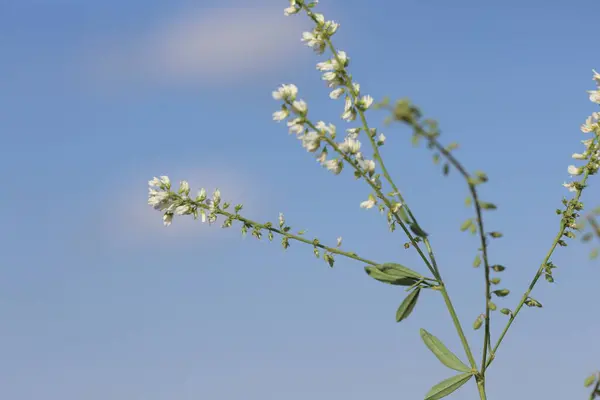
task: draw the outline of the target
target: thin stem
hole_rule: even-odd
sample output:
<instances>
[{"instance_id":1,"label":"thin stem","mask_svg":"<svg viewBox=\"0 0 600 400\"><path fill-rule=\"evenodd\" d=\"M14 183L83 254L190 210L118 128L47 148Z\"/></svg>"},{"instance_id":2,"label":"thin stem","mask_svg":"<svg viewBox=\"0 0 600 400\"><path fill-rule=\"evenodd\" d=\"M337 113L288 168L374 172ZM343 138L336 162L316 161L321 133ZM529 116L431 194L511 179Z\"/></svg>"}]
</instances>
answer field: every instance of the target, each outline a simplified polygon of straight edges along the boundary
<instances>
[{"instance_id":1,"label":"thin stem","mask_svg":"<svg viewBox=\"0 0 600 400\"><path fill-rule=\"evenodd\" d=\"M477 368L473 355L446 288L441 277L430 242L426 237L423 238L431 263L425 258L419 247L415 245L415 242L399 215L393 211L392 204L371 181L362 174L365 179L377 193L379 198L384 202L390 211L394 214L395 218L418 251L429 269L441 285L441 292L458 334L466 354L473 369ZM387 170L378 149L377 144L372 136L363 110L358 109L365 133L368 137L374 150L374 157L379 163L383 174L385 178L391 186L398 199L412 220L415 226L420 228L418 223ZM331 40L327 39L327 43L330 50L338 62L339 65L343 65L340 60ZM355 102L357 95L354 90L351 80L347 79L345 83L346 87L351 94ZM338 151L347 161L349 160L344 154ZM332 146L336 147L332 141L327 140ZM353 162L348 163L354 166Z\"/></svg>"},{"instance_id":2,"label":"thin stem","mask_svg":"<svg viewBox=\"0 0 600 400\"><path fill-rule=\"evenodd\" d=\"M480 400L485 400L487 399L486 395L485 386L485 379L482 377L481 379L477 380L477 385L478 391L480 398Z\"/></svg>"},{"instance_id":3,"label":"thin stem","mask_svg":"<svg viewBox=\"0 0 600 400\"><path fill-rule=\"evenodd\" d=\"M600 390L600 373L598 373L597 376L597 381L592 390L589 397L589 400L593 400L596 399L598 391Z\"/></svg>"},{"instance_id":4,"label":"thin stem","mask_svg":"<svg viewBox=\"0 0 600 400\"><path fill-rule=\"evenodd\" d=\"M528 288L522 297L517 307L510 317L498 340L493 349L492 353L494 356L513 322L516 318L542 274L544 273L546 266L558 244L564 234L567 227L564 215L561 220L559 232L556 235L550 248L537 271ZM566 212L570 211L572 206L578 203L587 180L589 176L589 171L586 167L581 183L581 188L574 197L568 204ZM493 362L494 357L491 357L486 364L486 369Z\"/></svg>"},{"instance_id":5,"label":"thin stem","mask_svg":"<svg viewBox=\"0 0 600 400\"><path fill-rule=\"evenodd\" d=\"M429 134L416 122L412 122L411 125L416 133L426 138L432 146L440 152L459 172L467 182L469 189L475 208L484 267L485 289L485 329L482 356L481 371L482 375L485 373L487 353L491 340L491 323L489 302L491 298L490 265L489 267L488 253L481 206L479 200L477 189L472 176L460 162L438 141L433 136Z\"/></svg>"},{"instance_id":6,"label":"thin stem","mask_svg":"<svg viewBox=\"0 0 600 400\"><path fill-rule=\"evenodd\" d=\"M449 296L445 286L439 276L435 276L441 284L441 289L440 291L450 314L454 325L462 344L472 369L476 370L477 368L476 362L473 355L463 330L455 310Z\"/></svg>"},{"instance_id":7,"label":"thin stem","mask_svg":"<svg viewBox=\"0 0 600 400\"><path fill-rule=\"evenodd\" d=\"M321 244L317 239L310 240L301 236L290 233L283 230L272 227L270 223L263 224L244 217L238 214L233 214L219 208L214 209L216 214L222 215L232 220L236 220L256 228L263 229L276 233L289 239L291 239L320 248L328 252L339 255L374 266L379 265L380 263L358 256L355 252L346 252L339 249ZM192 200L191 203L197 207L209 210L211 208L204 203ZM425 278L426 280L433 281L431 278Z\"/></svg>"}]
</instances>

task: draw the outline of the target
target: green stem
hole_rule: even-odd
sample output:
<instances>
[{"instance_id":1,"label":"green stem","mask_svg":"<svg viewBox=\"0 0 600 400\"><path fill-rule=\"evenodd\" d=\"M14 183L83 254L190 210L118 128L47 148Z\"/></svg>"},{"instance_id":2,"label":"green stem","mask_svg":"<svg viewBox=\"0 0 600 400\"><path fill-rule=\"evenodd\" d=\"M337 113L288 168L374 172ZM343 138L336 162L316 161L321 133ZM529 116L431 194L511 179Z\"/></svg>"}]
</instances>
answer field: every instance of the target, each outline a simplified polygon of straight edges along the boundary
<instances>
[{"instance_id":1,"label":"green stem","mask_svg":"<svg viewBox=\"0 0 600 400\"><path fill-rule=\"evenodd\" d=\"M513 322L519 313L539 279L544 272L546 265L564 234L567 227L563 215L563 219L561 219L560 227L559 231L555 237L551 246L530 284L527 290L522 297L517 307L510 317L498 340L493 349L492 354L493 356L486 362L486 369L491 364L498 349ZM582 187L571 201L567 204L567 211L569 211L574 204L578 203L589 176L589 170L586 168L582 179L580 183Z\"/></svg>"},{"instance_id":2,"label":"green stem","mask_svg":"<svg viewBox=\"0 0 600 400\"><path fill-rule=\"evenodd\" d=\"M440 152L457 170L466 181L475 207L477 221L483 261L484 267L485 289L485 329L482 356L481 371L482 375L485 374L488 347L490 347L491 337L490 331L491 327L490 312L489 301L491 297L490 268L488 259L487 242L485 235L482 212L477 190L471 175L461 163L438 141L432 135L427 133L417 122L410 123L416 133L426 138L432 146Z\"/></svg>"},{"instance_id":3,"label":"green stem","mask_svg":"<svg viewBox=\"0 0 600 400\"><path fill-rule=\"evenodd\" d=\"M393 212L392 204L370 180L366 179L382 200L394 215L396 219L423 259L429 269L441 285L441 292L458 334L466 354L473 369L477 369L476 363L469 345L461 325L440 274L430 242L426 237L423 238L431 263L429 262L416 244L412 236L406 227L401 218L397 213ZM392 188L399 201L407 212L414 224L419 227L417 220L406 203L398 188L389 174L381 156L376 142L372 135L363 110L358 109L364 131L371 143L374 153L374 157L380 165L381 170L385 178ZM350 78L345 83L348 90L351 94L355 102L358 94L354 92L354 89ZM342 64L335 49L331 40L327 39L327 43L330 50L340 65ZM328 142L335 148L334 144L329 141ZM345 155L338 151L344 158ZM351 161L350 165L355 165Z\"/></svg>"},{"instance_id":4,"label":"green stem","mask_svg":"<svg viewBox=\"0 0 600 400\"><path fill-rule=\"evenodd\" d=\"M222 215L226 217L260 229L264 229L278 234L285 237L325 250L331 253L339 255L374 266L381 264L359 256L356 253L343 251L337 248L330 247L319 243L317 239L310 240L301 236L289 233L283 230L272 227L270 223L262 224L239 215L230 213L221 209L215 209L216 214ZM210 209L208 206L200 202L192 201L192 202L197 208ZM433 279L425 278L426 280L433 281Z\"/></svg>"},{"instance_id":5,"label":"green stem","mask_svg":"<svg viewBox=\"0 0 600 400\"><path fill-rule=\"evenodd\" d=\"M482 378L478 380L477 381L477 386L479 395L481 400L485 400L487 399L485 389L485 380L486 379Z\"/></svg>"},{"instance_id":6,"label":"green stem","mask_svg":"<svg viewBox=\"0 0 600 400\"><path fill-rule=\"evenodd\" d=\"M441 283L441 289L440 291L450 314L454 325L457 332L461 341L463 347L467 356L472 369L476 370L477 368L476 362L473 355L459 320L455 310L446 289L445 285ZM441 277L437 276L436 275L436 279L440 282L442 282Z\"/></svg>"}]
</instances>

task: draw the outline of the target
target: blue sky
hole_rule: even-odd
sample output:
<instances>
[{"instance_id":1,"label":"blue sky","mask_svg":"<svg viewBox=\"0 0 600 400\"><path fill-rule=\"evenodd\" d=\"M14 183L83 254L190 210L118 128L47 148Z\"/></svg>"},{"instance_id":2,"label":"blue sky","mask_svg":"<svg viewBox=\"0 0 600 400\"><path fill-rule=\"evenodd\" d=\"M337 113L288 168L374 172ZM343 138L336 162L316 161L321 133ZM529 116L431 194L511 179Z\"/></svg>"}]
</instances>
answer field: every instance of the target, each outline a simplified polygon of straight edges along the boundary
<instances>
[{"instance_id":1,"label":"blue sky","mask_svg":"<svg viewBox=\"0 0 600 400\"><path fill-rule=\"evenodd\" d=\"M314 117L345 127L340 118L342 103L331 101L314 65L323 59L299 42L301 32L311 26L304 16L283 17L284 0L254 1L249 9L240 1L5 1L0 2L0 148L4 185L0 269L0 397L13 400L322 399L419 399L437 382L451 375L423 346L417 330L422 327L435 334L462 357L461 348L440 296L427 292L407 322L396 324L393 317L404 293L367 278L360 263L338 259L334 270L314 258L310 248L294 243L287 253L274 244L182 219L164 229L159 214L146 205L147 180L166 173L174 180L188 179L193 187L220 188L224 199L244 203L247 217L272 222L283 211L289 223L328 244L343 235L345 248L380 262L398 262L422 271L417 256L404 248L401 232L390 234L381 215L357 207L369 190L346 173L336 177L320 168L292 136L270 119L278 106L270 94L280 83L295 82ZM598 5L592 1L443 2L323 0L319 10L342 24L334 42L351 57L350 70L364 92L376 97L410 97L428 116L440 120L443 142L459 141L458 156L470 170L483 169L491 178L481 194L500 208L487 216L487 228L506 234L491 246L491 261L508 267L501 278L513 294L497 304L513 309L559 228L557 215L571 153L581 151L579 126L594 109L585 92L594 88L591 69L600 69L593 17ZM533 293L545 308L523 311L509 333L489 374L489 398L586 398L582 378L599 367L597 306L600 266L588 260L589 247L576 243L555 253L556 285L540 284ZM382 154L422 225L428 230L454 302L467 328L482 310L482 271L471 268L478 241L458 229L472 211L462 205L467 189L455 173L444 179L425 148L412 148L407 130L397 126L381 129L388 138ZM475 386L469 383L451 398L476 399ZM600 191L594 181L583 202L595 207ZM383 112L368 111L372 125L381 126ZM497 313L492 334L496 338L505 318ZM483 336L468 329L477 349Z\"/></svg>"}]
</instances>

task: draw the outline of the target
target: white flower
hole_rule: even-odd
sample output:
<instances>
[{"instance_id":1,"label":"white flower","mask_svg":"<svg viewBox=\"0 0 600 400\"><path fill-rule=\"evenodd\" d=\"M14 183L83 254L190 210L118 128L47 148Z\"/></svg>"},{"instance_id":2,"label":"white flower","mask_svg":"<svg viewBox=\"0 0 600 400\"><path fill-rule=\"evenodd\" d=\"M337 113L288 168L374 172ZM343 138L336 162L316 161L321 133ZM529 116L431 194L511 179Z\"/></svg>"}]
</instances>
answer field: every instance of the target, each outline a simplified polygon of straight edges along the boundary
<instances>
[{"instance_id":1,"label":"white flower","mask_svg":"<svg viewBox=\"0 0 600 400\"><path fill-rule=\"evenodd\" d=\"M350 128L345 131L348 133L348 137L355 139L357 138L362 128L358 127L354 128Z\"/></svg>"},{"instance_id":2,"label":"white flower","mask_svg":"<svg viewBox=\"0 0 600 400\"><path fill-rule=\"evenodd\" d=\"M294 111L300 114L305 114L307 111L307 106L306 102L302 100L297 100L299 101L294 101L293 104Z\"/></svg>"},{"instance_id":3,"label":"white flower","mask_svg":"<svg viewBox=\"0 0 600 400\"><path fill-rule=\"evenodd\" d=\"M319 164L324 164L326 162L327 152L324 151L323 150L317 158L317 162L321 163Z\"/></svg>"},{"instance_id":4,"label":"white flower","mask_svg":"<svg viewBox=\"0 0 600 400\"><path fill-rule=\"evenodd\" d=\"M327 81L331 81L335 80L337 76L335 72L330 71L323 73L322 79Z\"/></svg>"},{"instance_id":5,"label":"white flower","mask_svg":"<svg viewBox=\"0 0 600 400\"><path fill-rule=\"evenodd\" d=\"M356 117L356 112L352 104L352 100L350 96L346 96L345 101L344 108L344 112L342 115L342 119L346 120L347 121L353 121Z\"/></svg>"},{"instance_id":6,"label":"white flower","mask_svg":"<svg viewBox=\"0 0 600 400\"><path fill-rule=\"evenodd\" d=\"M570 182L568 183L563 183L563 186L569 190L570 192L574 192L578 189L575 188L574 182Z\"/></svg>"},{"instance_id":7,"label":"white flower","mask_svg":"<svg viewBox=\"0 0 600 400\"><path fill-rule=\"evenodd\" d=\"M284 105L281 110L274 113L273 114L273 120L279 122L285 119L289 116L289 111Z\"/></svg>"},{"instance_id":8,"label":"white flower","mask_svg":"<svg viewBox=\"0 0 600 400\"><path fill-rule=\"evenodd\" d=\"M356 82L355 82L353 83L352 84L353 88L356 95L357 96L359 95L360 91L360 84Z\"/></svg>"},{"instance_id":9,"label":"white flower","mask_svg":"<svg viewBox=\"0 0 600 400\"><path fill-rule=\"evenodd\" d=\"M345 138L345 139L343 143L339 144L339 149L344 153L356 154L360 149L361 145L361 143L357 140L349 137Z\"/></svg>"},{"instance_id":10,"label":"white flower","mask_svg":"<svg viewBox=\"0 0 600 400\"><path fill-rule=\"evenodd\" d=\"M279 219L278 217L279 226L282 227L285 223L284 215L283 213L279 213Z\"/></svg>"},{"instance_id":11,"label":"white flower","mask_svg":"<svg viewBox=\"0 0 600 400\"><path fill-rule=\"evenodd\" d=\"M186 181L184 180L180 182L179 194L181 194L186 197L189 195L190 189L189 183Z\"/></svg>"},{"instance_id":12,"label":"white flower","mask_svg":"<svg viewBox=\"0 0 600 400\"><path fill-rule=\"evenodd\" d=\"M169 213L165 213L163 217L163 222L165 226L167 226L171 225L173 217L173 214Z\"/></svg>"},{"instance_id":13,"label":"white flower","mask_svg":"<svg viewBox=\"0 0 600 400\"><path fill-rule=\"evenodd\" d=\"M337 88L330 93L329 97L332 99L338 99L345 92L344 88Z\"/></svg>"},{"instance_id":14,"label":"white flower","mask_svg":"<svg viewBox=\"0 0 600 400\"><path fill-rule=\"evenodd\" d=\"M582 160L584 160L588 157L585 154L573 153L572 156L573 159Z\"/></svg>"},{"instance_id":15,"label":"white flower","mask_svg":"<svg viewBox=\"0 0 600 400\"><path fill-rule=\"evenodd\" d=\"M588 139L581 141L588 150L593 143L594 141L594 138L590 138L592 139Z\"/></svg>"},{"instance_id":16,"label":"white flower","mask_svg":"<svg viewBox=\"0 0 600 400\"><path fill-rule=\"evenodd\" d=\"M597 104L600 104L600 90L595 90L597 91L589 91L588 90L590 102L591 101Z\"/></svg>"},{"instance_id":17,"label":"white flower","mask_svg":"<svg viewBox=\"0 0 600 400\"><path fill-rule=\"evenodd\" d=\"M150 189L149 192L148 204L152 206L156 209L163 209L167 207L168 206L167 201L169 196L169 192L161 191L159 192L155 190Z\"/></svg>"},{"instance_id":18,"label":"white flower","mask_svg":"<svg viewBox=\"0 0 600 400\"><path fill-rule=\"evenodd\" d=\"M299 134L303 132L304 130L304 123L303 119L299 118L295 118L287 123L287 124L289 128L289 133Z\"/></svg>"},{"instance_id":19,"label":"white flower","mask_svg":"<svg viewBox=\"0 0 600 400\"><path fill-rule=\"evenodd\" d=\"M183 215L189 213L189 212L191 209L191 208L188 204L179 206L175 209L175 213L178 215Z\"/></svg>"},{"instance_id":20,"label":"white flower","mask_svg":"<svg viewBox=\"0 0 600 400\"><path fill-rule=\"evenodd\" d=\"M161 184L161 182L159 178L155 177L152 180L148 181L148 185L152 187L159 187Z\"/></svg>"},{"instance_id":21,"label":"white flower","mask_svg":"<svg viewBox=\"0 0 600 400\"><path fill-rule=\"evenodd\" d=\"M384 143L386 139L385 135L382 133L381 132L378 138L378 142L380 145L384 144Z\"/></svg>"},{"instance_id":22,"label":"white flower","mask_svg":"<svg viewBox=\"0 0 600 400\"><path fill-rule=\"evenodd\" d=\"M336 33L336 32L339 27L339 23L337 23L334 21L328 21L324 24L323 29L327 34L329 36L331 36Z\"/></svg>"},{"instance_id":23,"label":"white flower","mask_svg":"<svg viewBox=\"0 0 600 400\"><path fill-rule=\"evenodd\" d=\"M361 202L360 207L362 208L369 209L373 207L376 203L376 201L373 195L371 194L370 193L368 200Z\"/></svg>"},{"instance_id":24,"label":"white flower","mask_svg":"<svg viewBox=\"0 0 600 400\"><path fill-rule=\"evenodd\" d=\"M344 51L338 51L337 54L337 58L333 57L332 62L333 66L338 70L342 70L344 68L348 65L349 59L347 55Z\"/></svg>"},{"instance_id":25,"label":"white flower","mask_svg":"<svg viewBox=\"0 0 600 400\"><path fill-rule=\"evenodd\" d=\"M219 203L221 199L221 194L219 189L216 189L213 193L213 202L215 205Z\"/></svg>"},{"instance_id":26,"label":"white flower","mask_svg":"<svg viewBox=\"0 0 600 400\"><path fill-rule=\"evenodd\" d=\"M594 74L593 79L594 80L596 81L596 84L600 86L600 74L596 71L594 69L592 70Z\"/></svg>"},{"instance_id":27,"label":"white flower","mask_svg":"<svg viewBox=\"0 0 600 400\"><path fill-rule=\"evenodd\" d=\"M327 125L322 121L318 121L316 125L315 126L319 131L322 135L326 135L328 133L334 137L336 133L336 129L335 125L331 124Z\"/></svg>"},{"instance_id":28,"label":"white flower","mask_svg":"<svg viewBox=\"0 0 600 400\"><path fill-rule=\"evenodd\" d=\"M573 165L570 165L568 168L568 173L573 176L581 175L583 172L583 168L577 167Z\"/></svg>"},{"instance_id":29,"label":"white flower","mask_svg":"<svg viewBox=\"0 0 600 400\"><path fill-rule=\"evenodd\" d=\"M317 70L324 71L330 71L334 69L334 67L331 60L326 60L328 61L318 63L316 66Z\"/></svg>"},{"instance_id":30,"label":"white flower","mask_svg":"<svg viewBox=\"0 0 600 400\"><path fill-rule=\"evenodd\" d=\"M359 166L366 172L370 174L372 174L374 172L375 168L375 162L372 160L367 160L360 159L358 162Z\"/></svg>"},{"instance_id":31,"label":"white flower","mask_svg":"<svg viewBox=\"0 0 600 400\"><path fill-rule=\"evenodd\" d=\"M342 237L338 237L337 240L337 247L339 248L342 244Z\"/></svg>"},{"instance_id":32,"label":"white flower","mask_svg":"<svg viewBox=\"0 0 600 400\"><path fill-rule=\"evenodd\" d=\"M345 98L344 107L344 111L346 112L352 108L352 100L350 96L346 96Z\"/></svg>"},{"instance_id":33,"label":"white flower","mask_svg":"<svg viewBox=\"0 0 600 400\"><path fill-rule=\"evenodd\" d=\"M170 180L168 176L161 176L160 179L160 185L157 185L162 188L170 189L171 185L171 184Z\"/></svg>"},{"instance_id":34,"label":"white flower","mask_svg":"<svg viewBox=\"0 0 600 400\"><path fill-rule=\"evenodd\" d=\"M581 125L581 131L584 133L589 133L593 132L594 128L594 123L593 125L592 117L591 116L586 119L585 123Z\"/></svg>"},{"instance_id":35,"label":"white flower","mask_svg":"<svg viewBox=\"0 0 600 400\"><path fill-rule=\"evenodd\" d=\"M326 44L321 32L317 28L312 32L303 32L301 40L306 43L306 45L312 48L317 54L321 54L324 52Z\"/></svg>"},{"instance_id":36,"label":"white flower","mask_svg":"<svg viewBox=\"0 0 600 400\"><path fill-rule=\"evenodd\" d=\"M356 118L356 112L354 109L350 109L350 110L344 112L341 117L344 120L350 122L350 121L354 121Z\"/></svg>"},{"instance_id":37,"label":"white flower","mask_svg":"<svg viewBox=\"0 0 600 400\"><path fill-rule=\"evenodd\" d=\"M295 14L299 12L299 8L298 10L296 7L289 7L285 9L284 10L284 14L285 16L289 16Z\"/></svg>"},{"instance_id":38,"label":"white flower","mask_svg":"<svg viewBox=\"0 0 600 400\"><path fill-rule=\"evenodd\" d=\"M342 161L335 159L331 160L329 160L324 163L325 168L330 171L331 171L336 175L337 175L342 171L343 165Z\"/></svg>"},{"instance_id":39,"label":"white flower","mask_svg":"<svg viewBox=\"0 0 600 400\"><path fill-rule=\"evenodd\" d=\"M372 104L373 103L373 99L371 96L367 95L364 95L357 103L357 107L364 111L368 109Z\"/></svg>"},{"instance_id":40,"label":"white flower","mask_svg":"<svg viewBox=\"0 0 600 400\"><path fill-rule=\"evenodd\" d=\"M307 151L312 152L316 151L320 146L321 141L321 137L318 133L314 131L310 131L301 137L303 147L307 149Z\"/></svg>"},{"instance_id":41,"label":"white flower","mask_svg":"<svg viewBox=\"0 0 600 400\"><path fill-rule=\"evenodd\" d=\"M291 84L285 84L281 86L275 91L272 93L274 100L294 101L298 93L298 89L295 85Z\"/></svg>"},{"instance_id":42,"label":"white flower","mask_svg":"<svg viewBox=\"0 0 600 400\"><path fill-rule=\"evenodd\" d=\"M320 13L314 13L313 16L315 20L318 25L323 25L325 21L324 15Z\"/></svg>"}]
</instances>

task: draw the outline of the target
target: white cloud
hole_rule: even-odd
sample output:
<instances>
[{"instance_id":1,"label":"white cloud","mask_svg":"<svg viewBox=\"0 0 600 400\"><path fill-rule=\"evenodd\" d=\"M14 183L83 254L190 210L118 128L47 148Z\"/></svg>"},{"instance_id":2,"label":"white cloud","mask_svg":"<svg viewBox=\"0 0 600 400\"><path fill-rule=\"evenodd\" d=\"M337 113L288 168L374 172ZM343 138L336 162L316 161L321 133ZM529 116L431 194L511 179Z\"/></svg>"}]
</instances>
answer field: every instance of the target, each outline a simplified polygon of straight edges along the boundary
<instances>
[{"instance_id":1,"label":"white cloud","mask_svg":"<svg viewBox=\"0 0 600 400\"><path fill-rule=\"evenodd\" d=\"M229 84L274 71L291 63L293 59L305 52L300 43L301 32L311 25L304 15L285 17L281 7L269 7L264 9L248 8L229 8L189 9L163 21L153 29L129 38L118 37L98 53L97 45L88 60L92 62L94 71L103 81L123 83L154 84Z\"/></svg>"}]
</instances>

